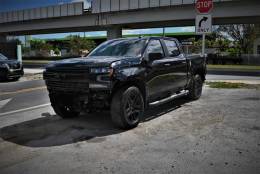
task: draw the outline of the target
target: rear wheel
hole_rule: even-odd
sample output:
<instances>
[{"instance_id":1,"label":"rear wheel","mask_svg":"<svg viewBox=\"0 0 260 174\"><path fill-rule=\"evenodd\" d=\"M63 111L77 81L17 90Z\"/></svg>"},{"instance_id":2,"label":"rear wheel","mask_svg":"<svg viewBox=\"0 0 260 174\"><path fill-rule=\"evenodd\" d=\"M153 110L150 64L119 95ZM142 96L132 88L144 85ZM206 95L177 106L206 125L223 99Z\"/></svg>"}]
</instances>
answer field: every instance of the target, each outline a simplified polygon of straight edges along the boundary
<instances>
[{"instance_id":1,"label":"rear wheel","mask_svg":"<svg viewBox=\"0 0 260 174\"><path fill-rule=\"evenodd\" d=\"M137 87L127 87L129 88L124 88L118 91L114 96L112 100L111 107L111 117L114 124L118 127L124 129L130 129L135 127L139 124L140 120L144 113L144 102L143 97L140 91Z\"/></svg>"},{"instance_id":2,"label":"rear wheel","mask_svg":"<svg viewBox=\"0 0 260 174\"><path fill-rule=\"evenodd\" d=\"M20 77L16 77L11 80L15 81L19 81Z\"/></svg>"},{"instance_id":3,"label":"rear wheel","mask_svg":"<svg viewBox=\"0 0 260 174\"><path fill-rule=\"evenodd\" d=\"M189 90L188 98L192 100L196 100L200 98L202 93L203 83L203 81L200 75L196 74L198 75L193 76L192 79L190 86L188 90Z\"/></svg>"},{"instance_id":4,"label":"rear wheel","mask_svg":"<svg viewBox=\"0 0 260 174\"><path fill-rule=\"evenodd\" d=\"M54 110L57 115L63 118L71 118L79 116L80 112L76 111L73 108L72 104L63 102L62 100L57 97L56 99L55 96L50 96L51 104Z\"/></svg>"}]
</instances>

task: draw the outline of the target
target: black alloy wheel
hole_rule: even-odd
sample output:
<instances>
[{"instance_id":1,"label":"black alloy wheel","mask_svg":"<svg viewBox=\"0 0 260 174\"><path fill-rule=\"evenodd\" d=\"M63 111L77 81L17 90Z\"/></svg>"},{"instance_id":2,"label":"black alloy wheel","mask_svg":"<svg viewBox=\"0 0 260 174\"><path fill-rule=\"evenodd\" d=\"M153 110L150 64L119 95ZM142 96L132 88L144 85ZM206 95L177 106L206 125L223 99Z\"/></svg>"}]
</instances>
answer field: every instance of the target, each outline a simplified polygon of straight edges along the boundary
<instances>
[{"instance_id":1,"label":"black alloy wheel","mask_svg":"<svg viewBox=\"0 0 260 174\"><path fill-rule=\"evenodd\" d=\"M144 113L144 102L143 97L140 91L137 87L128 87L130 88L125 88L118 91L114 96L112 100L111 107L111 115L113 123L118 127L124 129L130 129L136 127L139 123Z\"/></svg>"}]
</instances>

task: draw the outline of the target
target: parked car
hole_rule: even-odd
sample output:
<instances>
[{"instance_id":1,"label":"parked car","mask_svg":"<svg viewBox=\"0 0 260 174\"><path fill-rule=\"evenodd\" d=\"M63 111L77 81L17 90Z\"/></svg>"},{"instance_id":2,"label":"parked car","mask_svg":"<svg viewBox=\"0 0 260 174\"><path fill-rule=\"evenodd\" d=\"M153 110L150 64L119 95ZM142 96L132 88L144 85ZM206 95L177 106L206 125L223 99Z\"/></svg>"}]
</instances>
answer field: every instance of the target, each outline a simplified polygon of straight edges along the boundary
<instances>
[{"instance_id":1,"label":"parked car","mask_svg":"<svg viewBox=\"0 0 260 174\"><path fill-rule=\"evenodd\" d=\"M87 57L70 59L59 61L49 64L44 72L44 77L49 93L50 100L55 112L60 116L64 118L78 116L82 110L105 109L110 109L112 120L116 126L125 129L133 128L137 126L147 107L159 105L173 99L186 96L191 99L197 99L201 97L203 83L205 79L206 69L206 63L205 58L198 56L187 57L183 52L177 39L162 37L145 37L143 38L126 38L107 41L102 44L92 51Z\"/></svg>"},{"instance_id":2,"label":"parked car","mask_svg":"<svg viewBox=\"0 0 260 174\"><path fill-rule=\"evenodd\" d=\"M0 53L0 80L11 80L9 79L16 80L20 80L18 79L24 75L24 73L22 63L16 60L10 59L7 58L7 57Z\"/></svg>"}]
</instances>

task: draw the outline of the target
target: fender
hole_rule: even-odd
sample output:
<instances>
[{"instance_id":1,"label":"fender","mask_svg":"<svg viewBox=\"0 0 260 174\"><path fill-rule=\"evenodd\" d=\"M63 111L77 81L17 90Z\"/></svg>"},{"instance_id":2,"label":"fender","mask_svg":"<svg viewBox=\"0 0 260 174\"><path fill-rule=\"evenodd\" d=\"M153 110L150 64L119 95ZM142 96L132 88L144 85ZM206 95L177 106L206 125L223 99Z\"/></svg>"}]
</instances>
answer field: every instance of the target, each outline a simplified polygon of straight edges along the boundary
<instances>
[{"instance_id":1,"label":"fender","mask_svg":"<svg viewBox=\"0 0 260 174\"><path fill-rule=\"evenodd\" d=\"M145 77L145 67L140 66L140 64L137 66L132 66L126 67L116 70L113 79L112 91L112 95L113 97L113 93L117 91L120 88L128 86L134 86L138 87L141 92L142 92L145 103L147 100L147 93Z\"/></svg>"}]
</instances>

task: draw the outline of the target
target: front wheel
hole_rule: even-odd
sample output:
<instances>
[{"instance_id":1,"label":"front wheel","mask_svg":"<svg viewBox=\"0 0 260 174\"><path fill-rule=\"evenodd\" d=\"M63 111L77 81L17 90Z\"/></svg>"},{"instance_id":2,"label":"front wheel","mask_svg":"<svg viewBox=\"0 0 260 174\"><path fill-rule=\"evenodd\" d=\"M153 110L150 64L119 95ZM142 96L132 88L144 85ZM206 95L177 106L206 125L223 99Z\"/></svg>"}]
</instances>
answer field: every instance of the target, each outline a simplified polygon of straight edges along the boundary
<instances>
[{"instance_id":1,"label":"front wheel","mask_svg":"<svg viewBox=\"0 0 260 174\"><path fill-rule=\"evenodd\" d=\"M193 76L191 82L190 86L188 90L189 90L188 98L192 100L196 100L200 98L202 93L203 83L203 81L200 75L196 74L198 75Z\"/></svg>"},{"instance_id":2,"label":"front wheel","mask_svg":"<svg viewBox=\"0 0 260 174\"><path fill-rule=\"evenodd\" d=\"M56 114L61 117L65 119L66 118L71 118L79 116L80 112L76 111L75 110L72 105L72 104L61 102L63 101L58 98L55 98L55 96L50 96L51 104Z\"/></svg>"},{"instance_id":3,"label":"front wheel","mask_svg":"<svg viewBox=\"0 0 260 174\"><path fill-rule=\"evenodd\" d=\"M112 100L110 113L111 111L111 117L114 124L118 127L124 129L130 129L135 127L139 124L140 120L144 113L144 102L143 97L140 91L137 87L127 87L129 88L124 88L118 91L114 96Z\"/></svg>"},{"instance_id":4,"label":"front wheel","mask_svg":"<svg viewBox=\"0 0 260 174\"><path fill-rule=\"evenodd\" d=\"M16 77L11 80L15 81L19 81L20 77Z\"/></svg>"}]
</instances>

